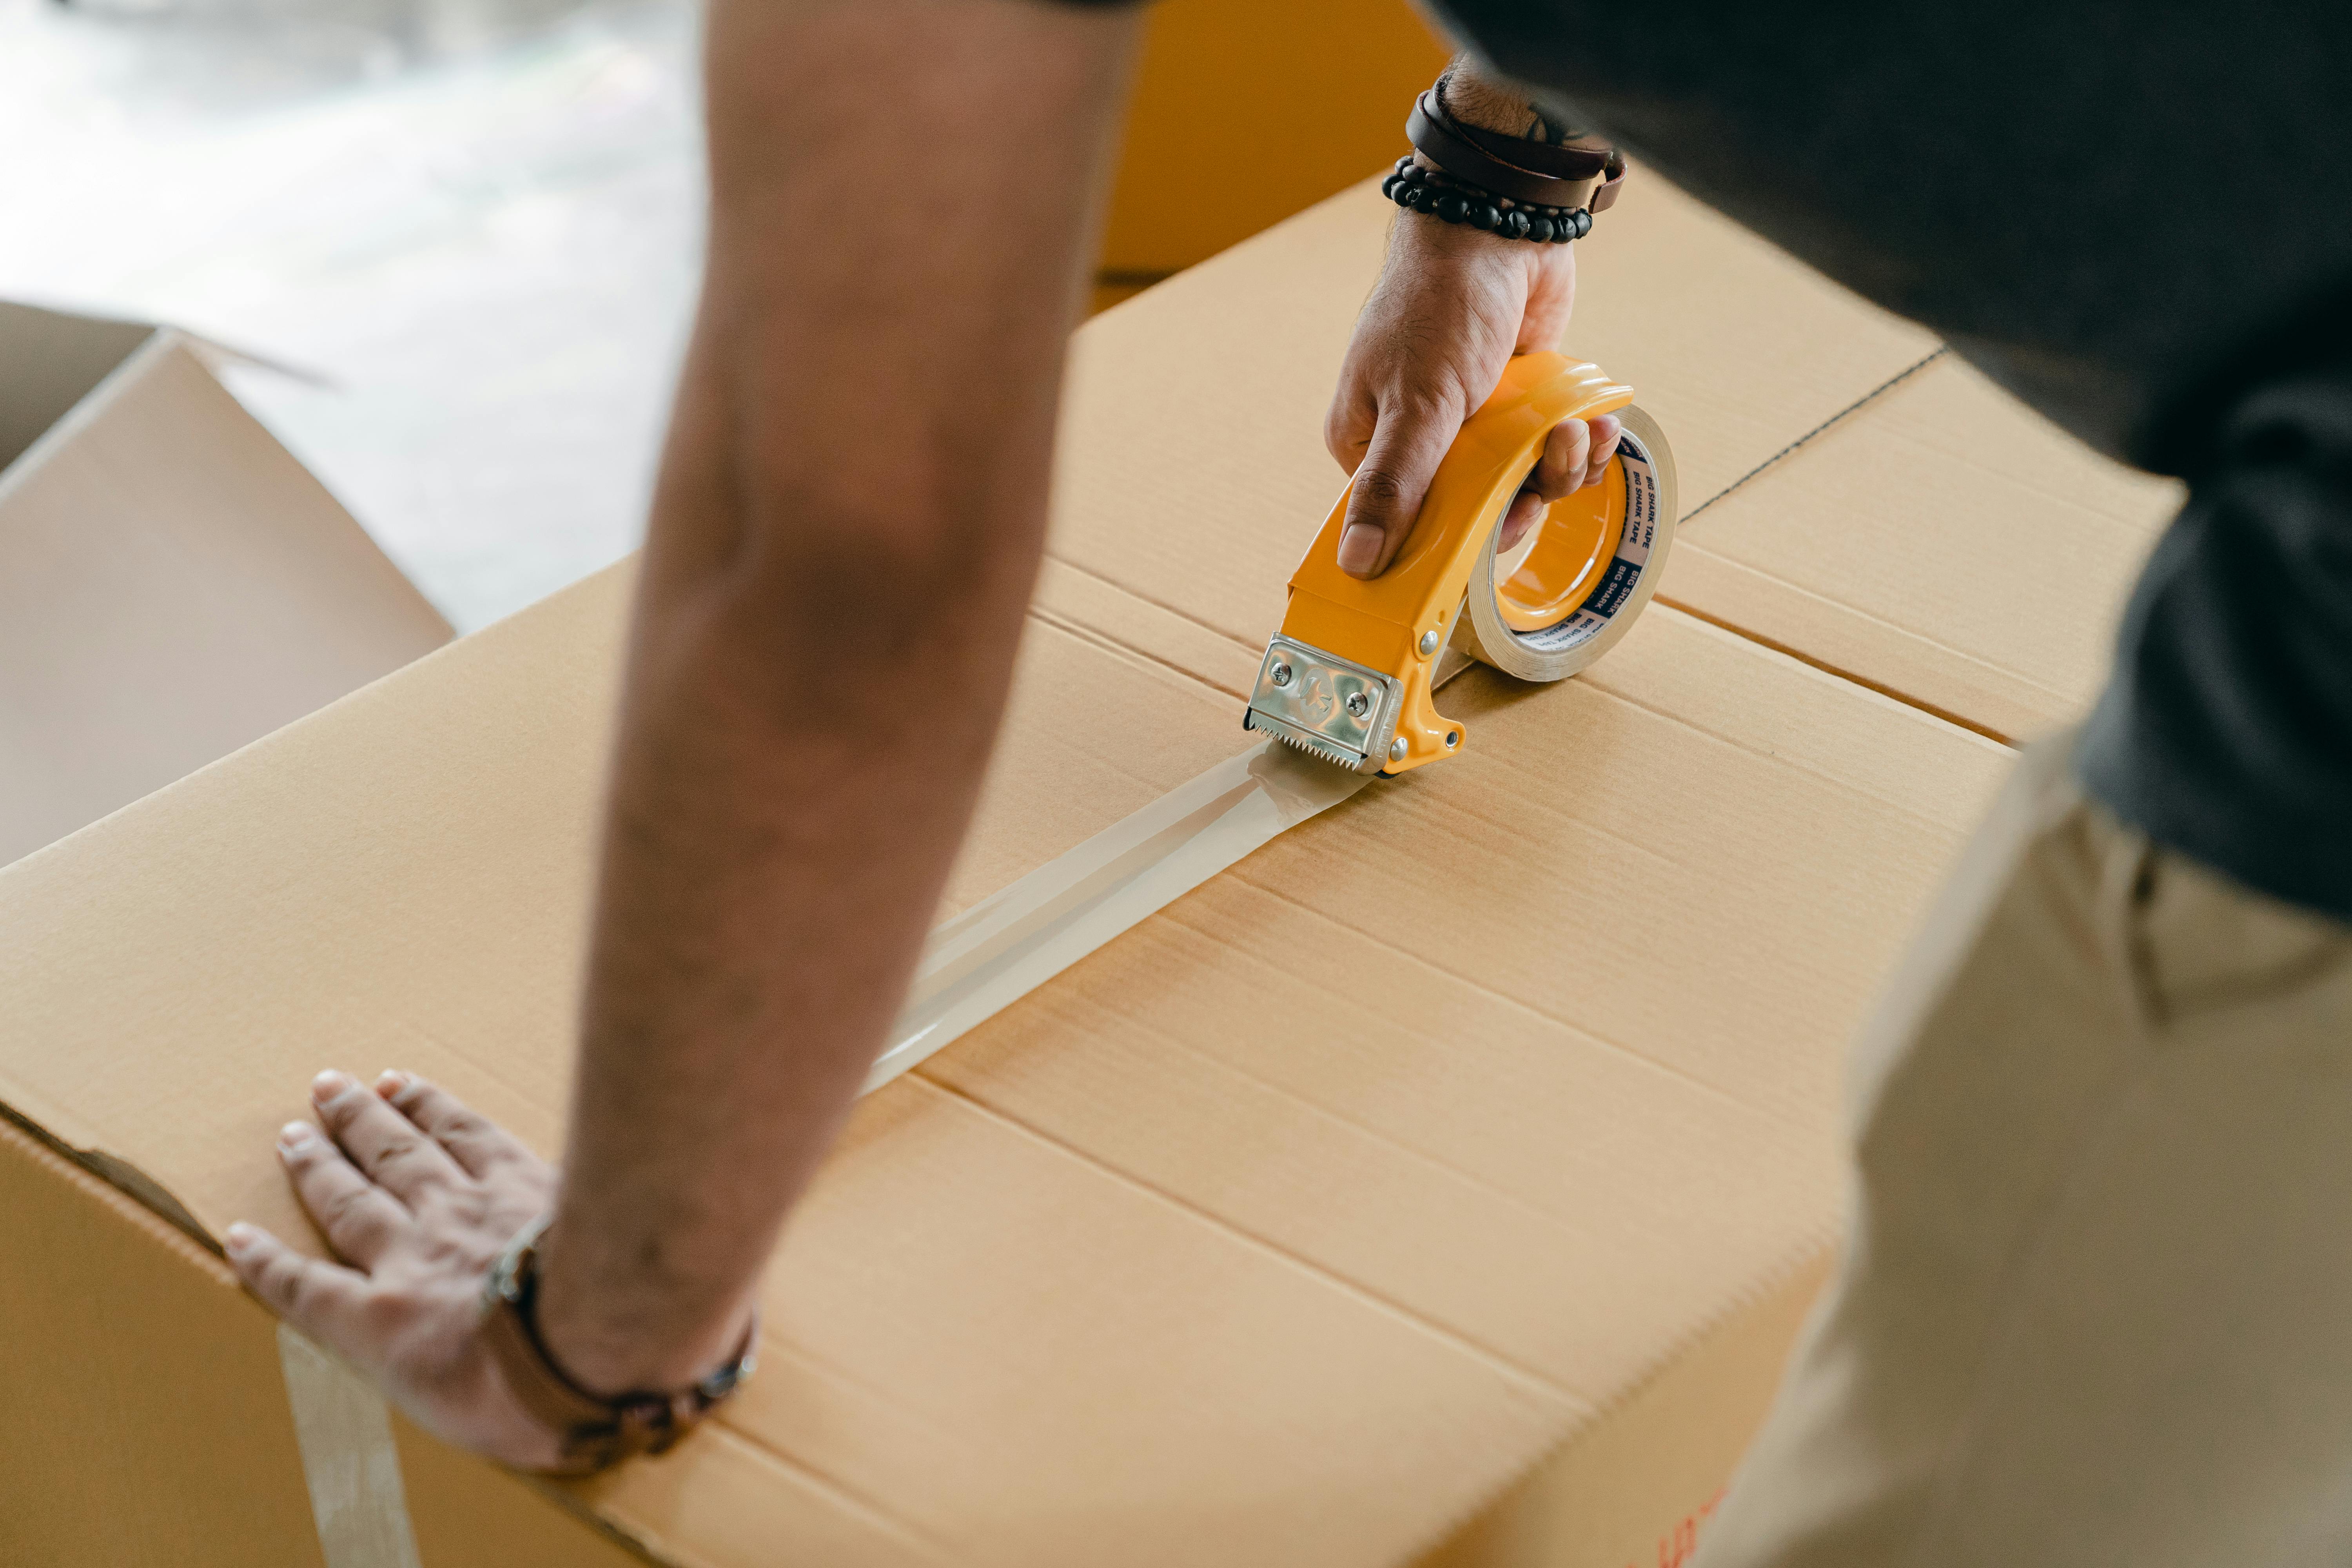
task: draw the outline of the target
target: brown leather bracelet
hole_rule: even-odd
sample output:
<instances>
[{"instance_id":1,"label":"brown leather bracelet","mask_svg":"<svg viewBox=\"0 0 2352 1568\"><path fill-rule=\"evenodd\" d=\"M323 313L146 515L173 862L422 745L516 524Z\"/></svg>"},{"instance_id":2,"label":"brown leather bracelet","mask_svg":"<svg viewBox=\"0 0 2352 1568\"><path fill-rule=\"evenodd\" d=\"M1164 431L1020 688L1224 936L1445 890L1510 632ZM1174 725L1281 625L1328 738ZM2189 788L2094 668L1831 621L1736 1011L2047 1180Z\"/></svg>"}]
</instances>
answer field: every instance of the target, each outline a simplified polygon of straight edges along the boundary
<instances>
[{"instance_id":1,"label":"brown leather bracelet","mask_svg":"<svg viewBox=\"0 0 2352 1568\"><path fill-rule=\"evenodd\" d=\"M1578 154L1578 165L1591 162L1590 173L1575 178L1560 177L1504 160L1475 142L1444 110L1433 88L1417 100L1406 124L1407 137L1417 152L1449 175L1501 197L1529 205L1601 210L1614 200L1616 184L1622 177L1622 163L1613 153L1593 153L1590 150L1553 148L1542 143L1525 142L1522 160L1564 166L1564 160L1548 157L1538 160L1533 154ZM1615 178L1604 178L1612 159L1615 163Z\"/></svg>"},{"instance_id":2,"label":"brown leather bracelet","mask_svg":"<svg viewBox=\"0 0 2352 1568\"><path fill-rule=\"evenodd\" d=\"M1622 162L1615 149L1557 145L1471 125L1453 116L1445 101L1443 79L1432 90L1444 128L1494 158L1538 174L1558 179L1580 181L1606 174Z\"/></svg>"},{"instance_id":3,"label":"brown leather bracelet","mask_svg":"<svg viewBox=\"0 0 2352 1568\"><path fill-rule=\"evenodd\" d=\"M1437 101L1437 91L1430 89L1413 101L1413 112L1404 120L1404 134L1415 151L1459 181L1535 207L1583 207L1585 200L1600 183L1600 168L1581 179L1559 179L1505 162L1459 133L1455 123Z\"/></svg>"},{"instance_id":4,"label":"brown leather bracelet","mask_svg":"<svg viewBox=\"0 0 2352 1568\"><path fill-rule=\"evenodd\" d=\"M1587 210L1597 214L1612 206L1622 185L1626 167L1622 153L1615 148L1600 149L1557 146L1465 124L1445 110L1442 79L1436 89L1437 109L1447 113L1447 125L1454 133L1507 163L1517 163L1535 173L1557 178L1585 180L1597 174L1603 177L1585 204Z\"/></svg>"},{"instance_id":5,"label":"brown leather bracelet","mask_svg":"<svg viewBox=\"0 0 2352 1568\"><path fill-rule=\"evenodd\" d=\"M734 1393L754 1370L759 1325L756 1312L734 1357L718 1372L680 1392L633 1392L606 1399L583 1391L557 1367L534 1326L539 1245L551 1216L541 1216L517 1235L503 1250L484 1284L482 1337L510 1391L530 1416L558 1436L558 1458L550 1474L587 1475L638 1455L664 1453L688 1433L709 1411Z\"/></svg>"}]
</instances>

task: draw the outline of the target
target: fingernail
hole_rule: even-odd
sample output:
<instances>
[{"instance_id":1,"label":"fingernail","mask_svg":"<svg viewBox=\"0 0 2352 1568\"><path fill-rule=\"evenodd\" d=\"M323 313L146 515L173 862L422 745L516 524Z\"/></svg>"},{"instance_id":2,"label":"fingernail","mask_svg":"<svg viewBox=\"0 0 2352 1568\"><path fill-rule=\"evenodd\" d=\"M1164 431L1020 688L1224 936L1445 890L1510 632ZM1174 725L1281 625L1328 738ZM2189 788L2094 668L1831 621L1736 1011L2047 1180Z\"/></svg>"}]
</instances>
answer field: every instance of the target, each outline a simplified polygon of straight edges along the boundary
<instances>
[{"instance_id":1,"label":"fingernail","mask_svg":"<svg viewBox=\"0 0 2352 1568\"><path fill-rule=\"evenodd\" d=\"M412 1086L415 1080L413 1074L400 1069L385 1069L377 1079L375 1089L379 1095L388 1098L399 1094Z\"/></svg>"},{"instance_id":2,"label":"fingernail","mask_svg":"<svg viewBox=\"0 0 2352 1568\"><path fill-rule=\"evenodd\" d=\"M336 1099L354 1086L354 1080L347 1074L339 1070L331 1069L320 1072L314 1079L311 1088L313 1100L321 1103Z\"/></svg>"},{"instance_id":3,"label":"fingernail","mask_svg":"<svg viewBox=\"0 0 2352 1568\"><path fill-rule=\"evenodd\" d=\"M1356 521L1345 527L1336 552L1338 564L1344 572L1359 575L1370 572L1377 560L1384 539L1384 531L1377 526Z\"/></svg>"},{"instance_id":4,"label":"fingernail","mask_svg":"<svg viewBox=\"0 0 2352 1568\"><path fill-rule=\"evenodd\" d=\"M238 1221L227 1227L224 1237L225 1248L233 1254L248 1249L258 1241L260 1233L254 1226Z\"/></svg>"},{"instance_id":5,"label":"fingernail","mask_svg":"<svg viewBox=\"0 0 2352 1568\"><path fill-rule=\"evenodd\" d=\"M307 1143L314 1135L313 1131L308 1122L291 1121L281 1127L278 1142L281 1148L291 1150Z\"/></svg>"}]
</instances>

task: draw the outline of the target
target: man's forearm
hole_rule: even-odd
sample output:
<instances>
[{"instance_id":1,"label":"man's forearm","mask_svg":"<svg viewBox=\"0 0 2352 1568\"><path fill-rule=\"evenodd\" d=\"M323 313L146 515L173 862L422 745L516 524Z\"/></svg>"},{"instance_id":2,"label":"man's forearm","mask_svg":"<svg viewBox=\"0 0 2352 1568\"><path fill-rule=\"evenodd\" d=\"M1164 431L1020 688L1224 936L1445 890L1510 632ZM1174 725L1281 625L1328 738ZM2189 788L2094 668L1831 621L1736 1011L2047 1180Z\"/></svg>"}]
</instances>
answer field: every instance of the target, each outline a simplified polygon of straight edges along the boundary
<instances>
[{"instance_id":1,"label":"man's forearm","mask_svg":"<svg viewBox=\"0 0 2352 1568\"><path fill-rule=\"evenodd\" d=\"M677 1386L726 1356L757 1268L843 1116L897 1009L971 809L999 715L1038 552L1061 358L1086 260L1132 21L1016 0L865 0L854 5L720 0L709 18L713 214L707 286L658 488L631 653L563 1187L547 1251L541 1330L573 1375L599 1389Z\"/></svg>"}]
</instances>

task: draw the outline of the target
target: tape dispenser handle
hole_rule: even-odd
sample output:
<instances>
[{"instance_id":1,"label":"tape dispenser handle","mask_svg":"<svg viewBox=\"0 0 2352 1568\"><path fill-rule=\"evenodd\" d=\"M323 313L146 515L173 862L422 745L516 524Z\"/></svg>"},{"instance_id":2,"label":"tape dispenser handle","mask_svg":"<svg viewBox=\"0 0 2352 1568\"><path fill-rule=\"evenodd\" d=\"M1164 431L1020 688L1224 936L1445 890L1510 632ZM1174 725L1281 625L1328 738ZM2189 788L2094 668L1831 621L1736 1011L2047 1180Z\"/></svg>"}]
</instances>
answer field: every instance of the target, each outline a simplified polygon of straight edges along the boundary
<instances>
[{"instance_id":1,"label":"tape dispenser handle","mask_svg":"<svg viewBox=\"0 0 2352 1568\"><path fill-rule=\"evenodd\" d=\"M1336 556L1353 482L1343 491L1291 579L1283 634L1404 679L1406 692L1396 734L1405 748L1383 771L1396 773L1450 753L1463 740L1462 727L1434 710L1431 674L1454 632L1475 563L1507 505L1539 458L1549 432L1565 418L1591 418L1627 406L1634 393L1591 364L1549 352L1512 358L1494 392L1464 425L1438 468L1405 541L1384 574L1367 581L1340 571Z\"/></svg>"}]
</instances>

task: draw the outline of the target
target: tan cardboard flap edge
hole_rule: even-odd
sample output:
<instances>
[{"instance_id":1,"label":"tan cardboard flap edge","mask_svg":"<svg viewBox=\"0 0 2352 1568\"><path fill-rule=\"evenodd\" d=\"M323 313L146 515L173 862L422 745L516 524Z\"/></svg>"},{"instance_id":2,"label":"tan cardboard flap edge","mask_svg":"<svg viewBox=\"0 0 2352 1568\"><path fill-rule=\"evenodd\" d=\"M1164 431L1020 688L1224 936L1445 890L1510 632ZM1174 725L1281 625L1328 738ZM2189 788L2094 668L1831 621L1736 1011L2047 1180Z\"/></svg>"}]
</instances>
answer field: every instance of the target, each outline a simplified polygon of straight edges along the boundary
<instances>
[{"instance_id":1,"label":"tan cardboard flap edge","mask_svg":"<svg viewBox=\"0 0 2352 1568\"><path fill-rule=\"evenodd\" d=\"M173 331L0 303L0 864L55 840L442 645L447 625L324 489L215 380L190 339Z\"/></svg>"}]
</instances>

